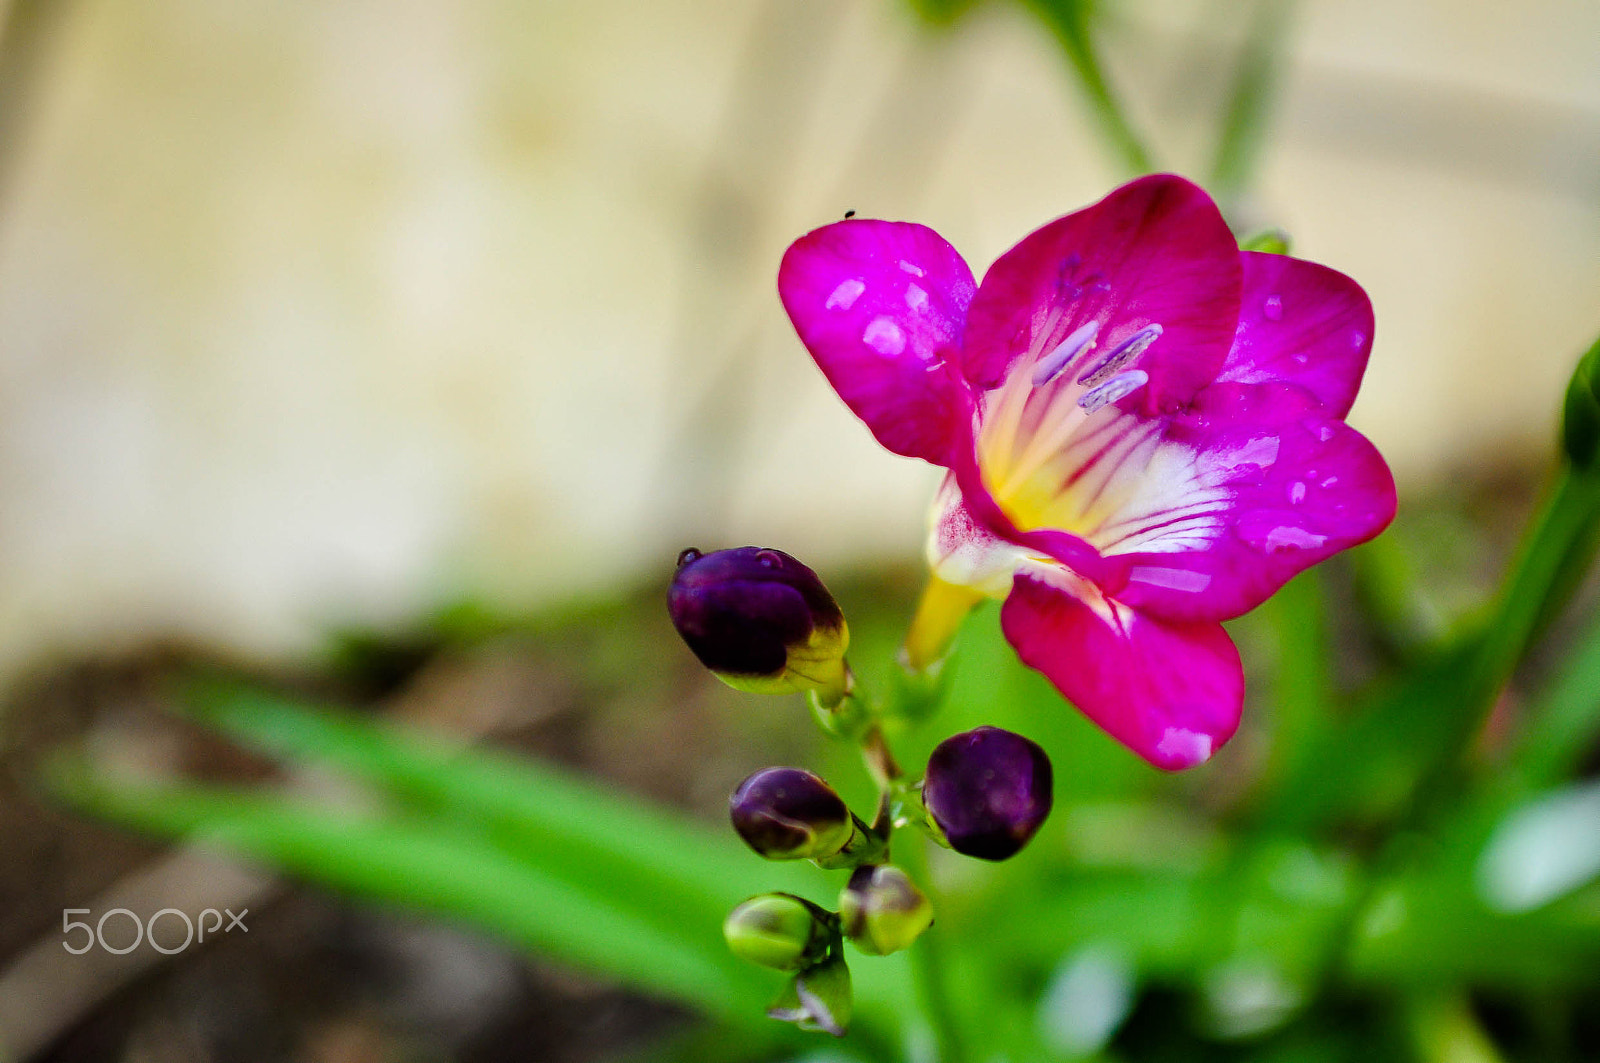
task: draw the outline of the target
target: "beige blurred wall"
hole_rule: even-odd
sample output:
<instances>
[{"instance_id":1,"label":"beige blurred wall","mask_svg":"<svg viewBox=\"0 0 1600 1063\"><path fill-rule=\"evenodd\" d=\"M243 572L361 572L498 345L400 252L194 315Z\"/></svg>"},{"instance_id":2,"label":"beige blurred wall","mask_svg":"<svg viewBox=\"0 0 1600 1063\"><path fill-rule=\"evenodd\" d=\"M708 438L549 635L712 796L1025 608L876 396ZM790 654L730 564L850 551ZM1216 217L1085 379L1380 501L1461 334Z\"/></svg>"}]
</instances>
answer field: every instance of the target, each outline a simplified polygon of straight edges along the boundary
<instances>
[{"instance_id":1,"label":"beige blurred wall","mask_svg":"<svg viewBox=\"0 0 1600 1063\"><path fill-rule=\"evenodd\" d=\"M302 653L330 623L396 623L464 592L525 606L666 569L677 546L769 542L824 564L917 553L932 470L881 452L834 398L790 333L772 289L777 260L790 238L847 210L931 223L981 267L1032 227L1098 197L1118 181L1047 39L1011 8L991 5L946 37L922 31L891 2L720 0L653 2L71 0L50 23L0 206L0 675L48 653L175 633L259 654ZM1541 452L1566 370L1600 324L1600 5L1580 0L1487 4L1323 0L1298 6L1293 55L1250 212L1294 232L1298 252L1354 274L1372 292L1380 326L1368 383L1353 418L1392 458L1405 492L1467 464ZM1245 4L1149 0L1121 5L1105 35L1111 68L1166 165L1200 175Z\"/></svg>"}]
</instances>

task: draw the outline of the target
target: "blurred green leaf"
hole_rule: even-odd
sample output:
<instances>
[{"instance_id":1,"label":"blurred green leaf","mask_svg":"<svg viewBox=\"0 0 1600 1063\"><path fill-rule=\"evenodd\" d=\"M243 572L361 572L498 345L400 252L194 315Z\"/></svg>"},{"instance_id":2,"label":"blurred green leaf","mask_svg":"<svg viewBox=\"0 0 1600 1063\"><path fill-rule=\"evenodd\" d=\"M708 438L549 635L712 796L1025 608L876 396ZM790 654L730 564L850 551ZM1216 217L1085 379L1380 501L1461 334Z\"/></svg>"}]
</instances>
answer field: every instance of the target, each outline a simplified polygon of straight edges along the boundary
<instances>
[{"instance_id":1,"label":"blurred green leaf","mask_svg":"<svg viewBox=\"0 0 1600 1063\"><path fill-rule=\"evenodd\" d=\"M203 681L190 685L188 698L196 718L269 755L331 765L409 801L415 809L459 822L461 831L483 835L526 864L553 867L594 893L626 904L639 897L652 897L665 923L696 926L716 935L728 908L747 896L777 888L805 892L819 883L818 875L796 865L772 865L754 858L729 832L717 831L536 761L491 751L449 747L442 737L414 733L333 710L314 710L285 698L234 683Z\"/></svg>"},{"instance_id":2,"label":"blurred green leaf","mask_svg":"<svg viewBox=\"0 0 1600 1063\"><path fill-rule=\"evenodd\" d=\"M1268 820L1278 828L1299 829L1354 813L1365 817L1427 819L1463 779L1465 752L1529 646L1570 597L1578 579L1592 562L1600 513L1600 479L1575 474L1564 468L1537 515L1485 622L1369 697L1352 722L1331 736L1325 747L1291 776L1275 797Z\"/></svg>"},{"instance_id":3,"label":"blurred green leaf","mask_svg":"<svg viewBox=\"0 0 1600 1063\"><path fill-rule=\"evenodd\" d=\"M469 921L522 946L615 977L636 987L693 1004L726 1021L751 1026L760 1016L771 986L724 950L717 927L669 934L640 910L659 901L646 893L623 905L561 878L560 868L536 868L445 824L310 808L289 798L183 785L154 785L104 781L82 760L59 764L52 778L56 793L80 810L144 831L216 845L355 896L405 905Z\"/></svg>"}]
</instances>

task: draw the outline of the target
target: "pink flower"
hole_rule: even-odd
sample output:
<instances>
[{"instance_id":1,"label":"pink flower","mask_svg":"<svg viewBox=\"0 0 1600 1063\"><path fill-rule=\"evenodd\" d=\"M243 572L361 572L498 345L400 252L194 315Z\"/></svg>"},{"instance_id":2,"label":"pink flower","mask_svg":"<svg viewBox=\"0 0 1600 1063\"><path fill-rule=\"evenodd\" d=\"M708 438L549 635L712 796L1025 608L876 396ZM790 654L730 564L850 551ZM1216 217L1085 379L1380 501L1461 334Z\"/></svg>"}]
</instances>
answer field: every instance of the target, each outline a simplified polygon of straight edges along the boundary
<instances>
[{"instance_id":1,"label":"pink flower","mask_svg":"<svg viewBox=\"0 0 1600 1063\"><path fill-rule=\"evenodd\" d=\"M1180 770L1206 761L1237 730L1244 688L1239 655L1219 622L1248 612L1306 567L1378 534L1391 521L1397 503L1391 473L1373 445L1344 423L1371 350L1374 317L1363 289L1339 272L1295 258L1241 251L1207 193L1179 177L1155 174L1124 185L1101 202L1043 226L1001 257L978 286L960 254L928 227L907 223L851 219L812 231L791 245L780 268L778 290L800 337L838 393L886 448L949 469L935 504L928 553L934 575L906 649L916 665L938 657L961 615L983 596L1002 598L1001 627L1018 654L1110 735L1159 768Z\"/></svg>"}]
</instances>

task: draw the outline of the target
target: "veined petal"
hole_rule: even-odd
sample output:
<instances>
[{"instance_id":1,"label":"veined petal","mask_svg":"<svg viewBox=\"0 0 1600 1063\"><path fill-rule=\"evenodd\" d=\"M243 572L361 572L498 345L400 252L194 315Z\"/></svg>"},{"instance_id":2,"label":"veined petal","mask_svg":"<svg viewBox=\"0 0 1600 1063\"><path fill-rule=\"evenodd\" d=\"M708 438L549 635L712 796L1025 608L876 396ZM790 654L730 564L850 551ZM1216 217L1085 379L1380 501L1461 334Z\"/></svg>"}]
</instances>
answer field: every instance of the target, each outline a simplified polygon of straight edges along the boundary
<instances>
[{"instance_id":1,"label":"veined petal","mask_svg":"<svg viewBox=\"0 0 1600 1063\"><path fill-rule=\"evenodd\" d=\"M1314 263L1280 255L1242 251L1243 279L1239 318L1232 348L1217 381L1249 384L1279 382L1294 383L1315 395L1331 416L1344 418L1354 401L1373 344L1374 320L1371 303L1363 289L1346 275Z\"/></svg>"},{"instance_id":2,"label":"veined petal","mask_svg":"<svg viewBox=\"0 0 1600 1063\"><path fill-rule=\"evenodd\" d=\"M793 242L782 260L778 283L781 299L802 341L837 392L888 450L947 466L952 439L966 433L973 402L956 364L958 343L975 286L970 269L956 251L933 230L918 224L870 220L849 220L822 227Z\"/></svg>"},{"instance_id":3,"label":"veined petal","mask_svg":"<svg viewBox=\"0 0 1600 1063\"><path fill-rule=\"evenodd\" d=\"M1049 223L1025 238L991 266L970 308L963 340L962 370L976 387L990 390L1010 380L1022 398L1049 369L1075 382L1098 361L1130 344L1145 344L1124 367L1149 374L1140 405L1153 412L1183 402L1214 379L1228 351L1238 317L1241 267L1238 245L1209 196L1196 185L1173 175L1152 175L1122 186L1097 204ZM1090 341L1081 351L1074 339Z\"/></svg>"},{"instance_id":4,"label":"veined petal","mask_svg":"<svg viewBox=\"0 0 1600 1063\"><path fill-rule=\"evenodd\" d=\"M1185 621L1229 619L1254 608L1301 570L1378 534L1394 517L1397 496L1390 470L1370 442L1324 409L1309 393L1290 385L1220 384L1206 390L1189 411L1168 419L1156 441L1137 457L1143 468L1126 470L1115 509L1100 513L1088 540L1111 558L1126 564L1127 582L1116 593L1120 601L1157 617Z\"/></svg>"},{"instance_id":5,"label":"veined petal","mask_svg":"<svg viewBox=\"0 0 1600 1063\"><path fill-rule=\"evenodd\" d=\"M1154 766L1173 772L1201 764L1233 736L1241 716L1243 677L1238 652L1219 623L1175 623L1154 619L1117 601L1099 597L1089 585L1036 570L1019 572L1000 615L1004 634L1025 664L1043 673L1086 717Z\"/></svg>"},{"instance_id":6,"label":"veined petal","mask_svg":"<svg viewBox=\"0 0 1600 1063\"><path fill-rule=\"evenodd\" d=\"M966 445L956 451L952 467L935 502L928 554L935 573L948 582L968 586L996 599L1009 593L1011 573L1025 560L1057 561L1084 577L1114 591L1121 584L1123 564L1106 558L1085 539L1054 526L1020 528L997 502L984 481L968 435Z\"/></svg>"}]
</instances>

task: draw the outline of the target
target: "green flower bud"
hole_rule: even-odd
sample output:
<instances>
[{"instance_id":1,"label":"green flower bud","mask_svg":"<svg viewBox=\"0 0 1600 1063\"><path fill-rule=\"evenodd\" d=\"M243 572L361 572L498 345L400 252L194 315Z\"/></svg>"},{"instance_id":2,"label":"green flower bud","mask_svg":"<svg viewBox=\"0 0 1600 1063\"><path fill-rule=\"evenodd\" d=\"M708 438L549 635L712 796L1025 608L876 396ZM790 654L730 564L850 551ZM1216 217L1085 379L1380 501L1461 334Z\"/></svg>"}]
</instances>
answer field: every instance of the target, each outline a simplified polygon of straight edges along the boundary
<instances>
[{"instance_id":1,"label":"green flower bud","mask_svg":"<svg viewBox=\"0 0 1600 1063\"><path fill-rule=\"evenodd\" d=\"M1595 469L1600 452L1600 340L1596 341L1579 362L1570 380L1565 399L1562 426L1562 446L1567 457L1578 471L1588 472Z\"/></svg>"},{"instance_id":2,"label":"green flower bud","mask_svg":"<svg viewBox=\"0 0 1600 1063\"><path fill-rule=\"evenodd\" d=\"M801 1030L825 1032L840 1038L846 1032L853 1010L851 980L848 967L841 953L836 950L828 959L796 975L768 1012L770 1018L797 1024Z\"/></svg>"},{"instance_id":3,"label":"green flower bud","mask_svg":"<svg viewBox=\"0 0 1600 1063\"><path fill-rule=\"evenodd\" d=\"M737 906L725 920L723 931L729 949L742 958L761 965L781 970L799 970L820 962L827 954L833 935L826 921L826 913L816 906L790 894L774 893L756 896Z\"/></svg>"},{"instance_id":4,"label":"green flower bud","mask_svg":"<svg viewBox=\"0 0 1600 1063\"><path fill-rule=\"evenodd\" d=\"M840 898L840 917L844 933L866 954L885 955L907 948L932 924L933 912L931 904L904 871L892 865L861 866L852 875Z\"/></svg>"}]
</instances>

